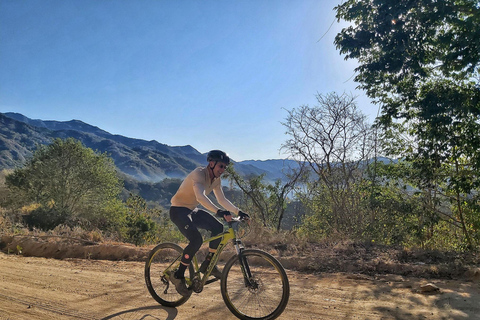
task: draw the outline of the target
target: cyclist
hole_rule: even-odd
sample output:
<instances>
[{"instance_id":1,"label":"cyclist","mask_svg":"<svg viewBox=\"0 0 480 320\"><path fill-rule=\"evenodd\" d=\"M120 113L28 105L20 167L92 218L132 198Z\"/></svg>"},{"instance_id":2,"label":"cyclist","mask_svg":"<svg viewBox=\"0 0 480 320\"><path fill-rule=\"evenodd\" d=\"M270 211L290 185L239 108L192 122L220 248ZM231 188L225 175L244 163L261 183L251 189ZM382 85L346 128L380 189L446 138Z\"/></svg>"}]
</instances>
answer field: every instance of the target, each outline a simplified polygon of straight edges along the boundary
<instances>
[{"instance_id":1,"label":"cyclist","mask_svg":"<svg viewBox=\"0 0 480 320\"><path fill-rule=\"evenodd\" d=\"M224 152L220 150L211 150L207 156L208 166L197 168L188 174L171 200L170 218L189 241L183 252L179 268L174 273L170 275L170 280L175 286L178 293L184 296L188 296L191 291L187 288L184 276L186 269L196 253L201 247L203 240L198 228L204 229L210 231L213 236L220 234L223 230L223 224L211 214L204 210L196 208L200 204L208 210L215 213L217 217L223 218L227 221L232 221L231 212L232 212L243 218L249 219L249 215L241 211L228 200L225 196L222 189L220 176L221 176L230 162L229 156ZM200 267L200 272L205 273L211 259L216 251L221 239L217 239L209 243L209 253ZM224 209L219 208L206 196L212 192L212 190L218 202ZM211 274L217 278L221 278L221 271L215 266Z\"/></svg>"}]
</instances>

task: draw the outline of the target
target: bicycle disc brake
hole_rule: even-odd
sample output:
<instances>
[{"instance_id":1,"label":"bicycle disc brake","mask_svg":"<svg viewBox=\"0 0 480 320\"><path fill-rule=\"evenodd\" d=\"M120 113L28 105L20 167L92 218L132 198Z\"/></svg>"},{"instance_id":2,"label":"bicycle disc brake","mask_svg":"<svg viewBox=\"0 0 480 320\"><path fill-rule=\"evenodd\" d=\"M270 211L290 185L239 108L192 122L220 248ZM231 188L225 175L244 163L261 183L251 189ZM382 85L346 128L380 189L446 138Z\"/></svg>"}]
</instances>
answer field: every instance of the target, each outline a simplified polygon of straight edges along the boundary
<instances>
[{"instance_id":1,"label":"bicycle disc brake","mask_svg":"<svg viewBox=\"0 0 480 320\"><path fill-rule=\"evenodd\" d=\"M254 293L257 294L263 291L264 287L263 282L261 279L252 277L249 281L249 282L248 286L247 286L250 293Z\"/></svg>"}]
</instances>

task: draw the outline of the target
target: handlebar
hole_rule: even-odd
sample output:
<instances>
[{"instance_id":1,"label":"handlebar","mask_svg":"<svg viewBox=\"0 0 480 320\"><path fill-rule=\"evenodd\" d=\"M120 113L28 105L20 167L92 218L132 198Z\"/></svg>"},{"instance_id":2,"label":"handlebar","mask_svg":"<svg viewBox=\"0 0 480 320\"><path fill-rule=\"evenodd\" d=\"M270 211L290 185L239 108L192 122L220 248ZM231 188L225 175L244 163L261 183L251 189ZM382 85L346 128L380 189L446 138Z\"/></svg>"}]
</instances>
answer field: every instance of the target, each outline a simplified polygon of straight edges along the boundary
<instances>
[{"instance_id":1,"label":"handlebar","mask_svg":"<svg viewBox=\"0 0 480 320\"><path fill-rule=\"evenodd\" d=\"M249 219L238 217L232 217L232 221L226 223L228 224L229 228L233 228L236 231L238 231L240 223L244 221L248 221Z\"/></svg>"}]
</instances>

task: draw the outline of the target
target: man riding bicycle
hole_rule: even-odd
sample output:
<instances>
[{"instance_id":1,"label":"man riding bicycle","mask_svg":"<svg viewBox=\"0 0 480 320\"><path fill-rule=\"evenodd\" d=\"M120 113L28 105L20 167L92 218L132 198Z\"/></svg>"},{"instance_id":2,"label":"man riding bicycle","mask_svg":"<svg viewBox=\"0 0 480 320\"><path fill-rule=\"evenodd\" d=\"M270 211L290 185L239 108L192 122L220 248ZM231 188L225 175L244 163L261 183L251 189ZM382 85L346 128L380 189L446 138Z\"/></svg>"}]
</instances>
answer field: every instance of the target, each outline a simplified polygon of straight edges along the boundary
<instances>
[{"instance_id":1,"label":"man riding bicycle","mask_svg":"<svg viewBox=\"0 0 480 320\"><path fill-rule=\"evenodd\" d=\"M184 249L179 267L170 279L175 286L178 293L187 297L190 293L186 285L184 274L186 269L196 253L201 247L203 240L198 228L210 231L213 237L223 232L223 224L211 214L204 210L196 208L200 204L208 210L215 213L217 217L223 218L227 221L231 221L231 211L242 218L249 218L249 215L241 211L226 198L223 192L220 178L223 173L230 162L230 158L225 152L218 150L211 150L207 156L208 166L197 168L188 174L171 200L170 217L172 221L179 229L182 234L189 240L189 244ZM216 251L221 239L217 239L209 242L209 253L200 267L200 272L205 273L212 257ZM224 209L219 208L206 196L212 192L212 190L218 202ZM211 274L217 278L221 278L221 271L215 266Z\"/></svg>"}]
</instances>

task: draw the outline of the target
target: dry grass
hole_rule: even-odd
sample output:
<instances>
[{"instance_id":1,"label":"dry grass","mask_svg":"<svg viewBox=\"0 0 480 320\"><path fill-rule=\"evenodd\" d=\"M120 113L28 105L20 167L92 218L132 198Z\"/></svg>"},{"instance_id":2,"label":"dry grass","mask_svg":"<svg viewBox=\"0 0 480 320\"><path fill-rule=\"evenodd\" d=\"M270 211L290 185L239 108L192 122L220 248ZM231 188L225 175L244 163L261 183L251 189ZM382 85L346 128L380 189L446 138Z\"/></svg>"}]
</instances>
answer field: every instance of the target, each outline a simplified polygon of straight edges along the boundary
<instances>
[{"instance_id":1,"label":"dry grass","mask_svg":"<svg viewBox=\"0 0 480 320\"><path fill-rule=\"evenodd\" d=\"M480 253L467 253L432 251L388 247L374 244L357 243L345 240L331 239L322 243L309 243L304 240L300 240L291 232L273 232L257 226L251 226L251 230L243 240L246 248L256 248L266 251L279 259L284 266L288 269L311 273L330 273L341 272L371 276L386 274L431 278L456 279L473 278L480 278ZM36 230L29 232L23 230L21 234L12 235L2 234L0 241L0 251L11 254L21 254L27 256L37 256L61 259L71 258L111 260L144 261L152 246L140 247L118 242L112 239L107 239L98 231L85 232L79 228L58 227L51 232L43 232ZM230 247L222 256L222 260L226 260L234 253ZM208 249L202 247L201 255L205 254Z\"/></svg>"}]
</instances>

